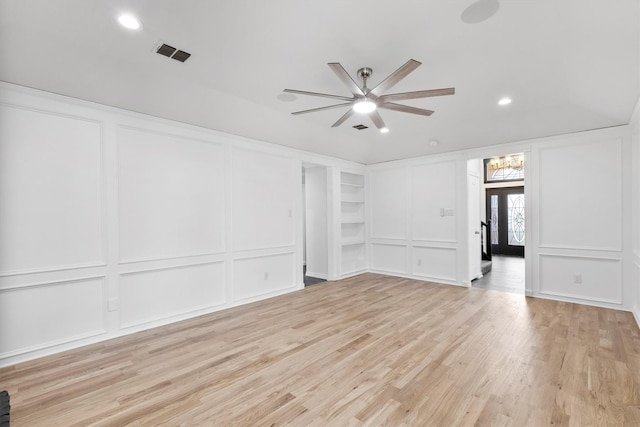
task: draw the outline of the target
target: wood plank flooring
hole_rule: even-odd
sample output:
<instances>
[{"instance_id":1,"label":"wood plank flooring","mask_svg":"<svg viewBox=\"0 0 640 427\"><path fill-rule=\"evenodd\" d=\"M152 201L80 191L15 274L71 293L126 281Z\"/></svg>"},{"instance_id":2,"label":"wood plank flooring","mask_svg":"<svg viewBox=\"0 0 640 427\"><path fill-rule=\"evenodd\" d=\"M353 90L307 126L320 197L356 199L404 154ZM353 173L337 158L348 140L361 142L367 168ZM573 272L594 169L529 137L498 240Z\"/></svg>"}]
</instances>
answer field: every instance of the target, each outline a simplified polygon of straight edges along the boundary
<instances>
[{"instance_id":1,"label":"wood plank flooring","mask_svg":"<svg viewBox=\"0 0 640 427\"><path fill-rule=\"evenodd\" d=\"M640 425L640 333L630 313L478 289L468 289L372 274L365 274L345 281L321 283L291 294L211 314L0 370L0 388L10 390L12 426L118 426L122 425L307 426L449 426Z\"/></svg>"}]
</instances>

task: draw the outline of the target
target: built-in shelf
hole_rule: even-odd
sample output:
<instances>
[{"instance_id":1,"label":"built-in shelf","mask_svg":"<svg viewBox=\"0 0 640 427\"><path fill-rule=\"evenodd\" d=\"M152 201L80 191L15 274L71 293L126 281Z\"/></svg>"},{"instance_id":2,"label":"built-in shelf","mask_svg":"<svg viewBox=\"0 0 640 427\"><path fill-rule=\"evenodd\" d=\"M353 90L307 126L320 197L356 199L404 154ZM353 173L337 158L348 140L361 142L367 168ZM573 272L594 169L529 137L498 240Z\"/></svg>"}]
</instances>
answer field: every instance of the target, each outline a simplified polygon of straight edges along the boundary
<instances>
[{"instance_id":1,"label":"built-in shelf","mask_svg":"<svg viewBox=\"0 0 640 427\"><path fill-rule=\"evenodd\" d=\"M366 270L365 220L364 201L365 196L364 179L364 175L342 172L340 177L341 225L341 261L340 263L342 275L358 273Z\"/></svg>"},{"instance_id":2,"label":"built-in shelf","mask_svg":"<svg viewBox=\"0 0 640 427\"><path fill-rule=\"evenodd\" d=\"M340 184L343 186L352 187L362 188L365 186L362 184L346 183L344 182Z\"/></svg>"},{"instance_id":3,"label":"built-in shelf","mask_svg":"<svg viewBox=\"0 0 640 427\"><path fill-rule=\"evenodd\" d=\"M342 242L343 247L344 246L359 245L361 245L365 243L365 241L363 240L354 240L352 241L346 240Z\"/></svg>"}]
</instances>

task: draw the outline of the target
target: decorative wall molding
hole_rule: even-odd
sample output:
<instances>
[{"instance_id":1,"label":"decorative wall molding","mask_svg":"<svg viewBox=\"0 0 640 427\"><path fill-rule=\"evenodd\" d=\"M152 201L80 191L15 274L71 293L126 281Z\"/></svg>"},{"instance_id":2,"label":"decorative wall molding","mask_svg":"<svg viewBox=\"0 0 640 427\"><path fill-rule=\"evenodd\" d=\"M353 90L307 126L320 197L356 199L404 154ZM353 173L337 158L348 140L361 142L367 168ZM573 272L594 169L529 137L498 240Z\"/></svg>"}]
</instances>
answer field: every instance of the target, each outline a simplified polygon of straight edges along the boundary
<instances>
[{"instance_id":1,"label":"decorative wall molding","mask_svg":"<svg viewBox=\"0 0 640 427\"><path fill-rule=\"evenodd\" d=\"M11 271L7 271L0 273L0 278L6 277L30 275L39 274L60 272L67 271L73 271L82 269L97 268L102 268L108 265L105 263L100 263L94 264L88 263L90 264L81 264L60 266L48 268L36 269L28 269Z\"/></svg>"},{"instance_id":2,"label":"decorative wall molding","mask_svg":"<svg viewBox=\"0 0 640 427\"><path fill-rule=\"evenodd\" d=\"M8 285L0 286L0 293L15 290L21 290L31 288L54 286L64 284L78 282L95 279L106 279L107 276L104 274L94 274L96 275L78 276L68 279L45 281L41 281L12 285Z\"/></svg>"},{"instance_id":3,"label":"decorative wall molding","mask_svg":"<svg viewBox=\"0 0 640 427\"><path fill-rule=\"evenodd\" d=\"M97 174L99 178L97 193L98 206L96 212L98 241L96 245L98 249L95 259L81 262L75 262L59 264L51 264L21 268L0 268L0 278L5 277L35 274L104 266L106 265L107 240L106 235L106 206L105 202L106 186L104 150L105 144L104 122L81 114L63 113L49 109L0 100L0 108L4 108L36 114L45 117L50 117L85 123L95 126L96 136L95 140L83 141L87 144L94 142L97 154L95 160L98 167ZM5 141L8 149L10 143ZM8 236L4 235L5 241ZM66 122L67 125L72 122Z\"/></svg>"},{"instance_id":4,"label":"decorative wall molding","mask_svg":"<svg viewBox=\"0 0 640 427\"><path fill-rule=\"evenodd\" d=\"M409 246L405 244L394 243L388 242L390 243L371 243L370 248L371 264L374 265L376 270L389 273L400 274L408 274L408 266L407 266L409 251Z\"/></svg>"},{"instance_id":5,"label":"decorative wall molding","mask_svg":"<svg viewBox=\"0 0 640 427\"><path fill-rule=\"evenodd\" d=\"M562 254L539 254L539 271L538 275L539 281L538 287L539 291L535 296L542 296L557 297L590 302L595 302L618 305L622 305L623 287L623 279L622 260L618 258ZM603 277L594 279L597 283L605 283L609 286L605 289L613 291L609 297L599 295L595 292L589 293L590 282L594 283L593 277L599 274ZM576 259L582 266L575 265L570 268L557 265L553 267L547 266L545 260L565 260L569 262ZM583 283L577 284L571 282L576 274L580 275ZM596 263L609 264L610 271L605 272L602 265L596 267ZM545 278L545 269L557 269L548 273L551 277ZM602 294L604 288L600 285L596 288ZM550 284L546 284L546 280L554 281ZM565 269L558 272L559 268ZM610 273L615 273L613 277Z\"/></svg>"},{"instance_id":6,"label":"decorative wall molding","mask_svg":"<svg viewBox=\"0 0 640 427\"><path fill-rule=\"evenodd\" d=\"M554 144L542 144L534 149L537 153L538 201L538 226L537 231L538 247L568 250L586 250L616 252L622 252L623 197L622 193L623 189L622 175L623 165L623 137L610 137L602 139L590 136L582 140L570 138L566 140L560 137ZM558 222L547 219L563 204L558 202L560 195L554 193L552 202L547 201L550 197L548 189L561 189L567 179L577 179L576 171L566 170L574 165L576 155L582 156L578 177L586 182L575 183L571 190L561 196L567 198L567 202L562 210L564 217L570 216L566 227L548 230L553 225ZM588 205L589 197L579 197L579 201L570 199L577 189L595 191L599 198L608 198ZM588 238L595 239L594 232L601 232L600 240L614 235L614 244L584 244L579 241ZM590 233L582 233L572 229L573 224L580 221L586 222L584 229L588 229L588 225L605 223L606 227L593 227ZM598 175L599 167L608 155L613 155L608 160L615 163L606 165L607 175ZM589 207L579 211L579 215L575 215L578 203ZM540 215L541 210L545 210L545 216ZM553 162L551 170L548 162ZM557 242L564 238L566 242ZM549 241L550 237L557 241ZM560 165L559 160L565 162ZM589 146L593 151L588 151Z\"/></svg>"},{"instance_id":7,"label":"decorative wall molding","mask_svg":"<svg viewBox=\"0 0 640 427\"><path fill-rule=\"evenodd\" d=\"M119 273L120 276L125 276L158 271L167 270L171 270L188 268L196 266L206 265L221 264L226 262L223 260L217 260L213 261L202 261L182 264L176 265L169 265L154 267L148 267L135 270L131 271L124 271Z\"/></svg>"},{"instance_id":8,"label":"decorative wall molding","mask_svg":"<svg viewBox=\"0 0 640 427\"><path fill-rule=\"evenodd\" d=\"M204 262L178 266L169 266L120 274L119 286L120 328L126 329L159 322L169 318L175 317L223 306L227 303L226 296L226 270L224 262ZM141 299L140 292L145 292L148 298ZM207 271L202 269L209 266L218 267ZM195 269L200 270L198 276ZM145 280L145 276L152 277ZM142 311L146 315L141 316Z\"/></svg>"},{"instance_id":9,"label":"decorative wall molding","mask_svg":"<svg viewBox=\"0 0 640 427\"><path fill-rule=\"evenodd\" d=\"M56 319L36 319L38 324L43 321L47 326L27 328L21 331L17 328L24 327L29 321L28 317L21 322L7 323L0 325L0 330L4 329L2 342L0 348L14 345L13 349L0 353L0 367L3 359L19 357L59 346L84 340L88 338L101 336L107 334L106 313L106 275L89 275L62 280L33 282L7 288L0 289L0 305L5 307L3 311L7 315L16 310L18 315L29 316L38 305L53 309L47 314L52 317L61 304L75 302L68 299L55 301L65 291L64 286L72 285L72 289L66 289L66 298L78 297L78 293L98 293L97 299L77 302L84 306L89 303L104 309L97 312L86 313L78 312L75 316L91 314L89 318L77 319L75 323L66 318L66 324L55 325L51 323ZM36 307L31 306L27 307L16 305L24 302L19 295L42 294L33 303ZM20 341L28 342L33 340L42 334L41 342L24 346L19 345ZM8 333L7 327L16 328L13 332ZM86 324L87 320L93 322L93 326ZM62 287L54 292L49 289Z\"/></svg>"}]
</instances>

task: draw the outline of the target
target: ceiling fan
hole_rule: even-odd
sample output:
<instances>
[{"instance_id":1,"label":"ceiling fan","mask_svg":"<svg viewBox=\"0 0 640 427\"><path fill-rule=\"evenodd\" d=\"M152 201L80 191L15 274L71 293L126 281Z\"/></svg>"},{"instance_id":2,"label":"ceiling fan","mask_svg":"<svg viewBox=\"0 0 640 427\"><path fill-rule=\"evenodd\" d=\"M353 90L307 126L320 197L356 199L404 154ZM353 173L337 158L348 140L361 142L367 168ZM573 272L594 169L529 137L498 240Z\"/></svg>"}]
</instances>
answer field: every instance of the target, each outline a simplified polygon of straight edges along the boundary
<instances>
[{"instance_id":1,"label":"ceiling fan","mask_svg":"<svg viewBox=\"0 0 640 427\"><path fill-rule=\"evenodd\" d=\"M328 63L329 66L343 83L348 87L353 96L351 97L290 89L283 89L288 93L321 97L342 100L348 102L317 108L295 112L291 113L297 115L344 107L352 107L331 126L336 128L356 113L367 114L381 132L389 132L377 109L379 108L427 116L431 115L434 111L398 104L392 101L396 101L455 94L455 88L449 88L415 91L391 94L383 94L422 64L412 58L403 65L372 89L366 87L367 80L372 74L372 69L368 67L361 68L356 72L363 82L361 87L352 79L340 63Z\"/></svg>"}]
</instances>

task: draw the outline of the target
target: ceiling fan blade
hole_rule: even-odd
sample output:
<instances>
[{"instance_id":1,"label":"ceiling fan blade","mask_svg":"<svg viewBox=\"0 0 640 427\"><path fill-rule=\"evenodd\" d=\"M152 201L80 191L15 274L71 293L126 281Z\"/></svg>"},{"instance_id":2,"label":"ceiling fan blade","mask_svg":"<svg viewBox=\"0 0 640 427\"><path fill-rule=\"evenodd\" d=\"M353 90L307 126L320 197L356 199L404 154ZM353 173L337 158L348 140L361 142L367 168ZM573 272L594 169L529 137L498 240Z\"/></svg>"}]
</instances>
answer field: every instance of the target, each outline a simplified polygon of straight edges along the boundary
<instances>
[{"instance_id":1,"label":"ceiling fan blade","mask_svg":"<svg viewBox=\"0 0 640 427\"><path fill-rule=\"evenodd\" d=\"M343 100L347 101L351 101L354 99L350 97L320 93L305 91L290 89L284 89L283 92L304 95L322 97Z\"/></svg>"},{"instance_id":2,"label":"ceiling fan blade","mask_svg":"<svg viewBox=\"0 0 640 427\"><path fill-rule=\"evenodd\" d=\"M348 119L355 113L353 109L351 107L345 114L332 125L332 127L337 127L339 126Z\"/></svg>"},{"instance_id":3,"label":"ceiling fan blade","mask_svg":"<svg viewBox=\"0 0 640 427\"><path fill-rule=\"evenodd\" d=\"M377 99L381 102L386 102L413 99L431 97L440 96L451 95L455 94L455 88L442 88L444 89L439 89L416 91L393 94L382 95Z\"/></svg>"},{"instance_id":4,"label":"ceiling fan blade","mask_svg":"<svg viewBox=\"0 0 640 427\"><path fill-rule=\"evenodd\" d=\"M378 108L382 108L396 111L428 116L432 115L435 112L431 110L422 109L414 107L387 102L379 105Z\"/></svg>"},{"instance_id":5,"label":"ceiling fan blade","mask_svg":"<svg viewBox=\"0 0 640 427\"><path fill-rule=\"evenodd\" d=\"M414 70L422 64L415 60L411 59L408 61L398 69L391 74L384 80L369 92L374 95L379 96L386 91L396 84Z\"/></svg>"},{"instance_id":6,"label":"ceiling fan blade","mask_svg":"<svg viewBox=\"0 0 640 427\"><path fill-rule=\"evenodd\" d=\"M329 66L343 83L347 86L352 93L357 96L363 96L365 95L361 88L357 84L351 77L340 63L328 63Z\"/></svg>"},{"instance_id":7,"label":"ceiling fan blade","mask_svg":"<svg viewBox=\"0 0 640 427\"><path fill-rule=\"evenodd\" d=\"M337 108L348 106L350 106L353 104L351 102L347 103L339 104L323 107L306 110L299 111L291 113L291 114L296 115L309 113L322 111Z\"/></svg>"},{"instance_id":8,"label":"ceiling fan blade","mask_svg":"<svg viewBox=\"0 0 640 427\"><path fill-rule=\"evenodd\" d=\"M386 126L377 110L372 111L374 112L369 113L369 116L375 125L378 129L382 129L386 127Z\"/></svg>"}]
</instances>

